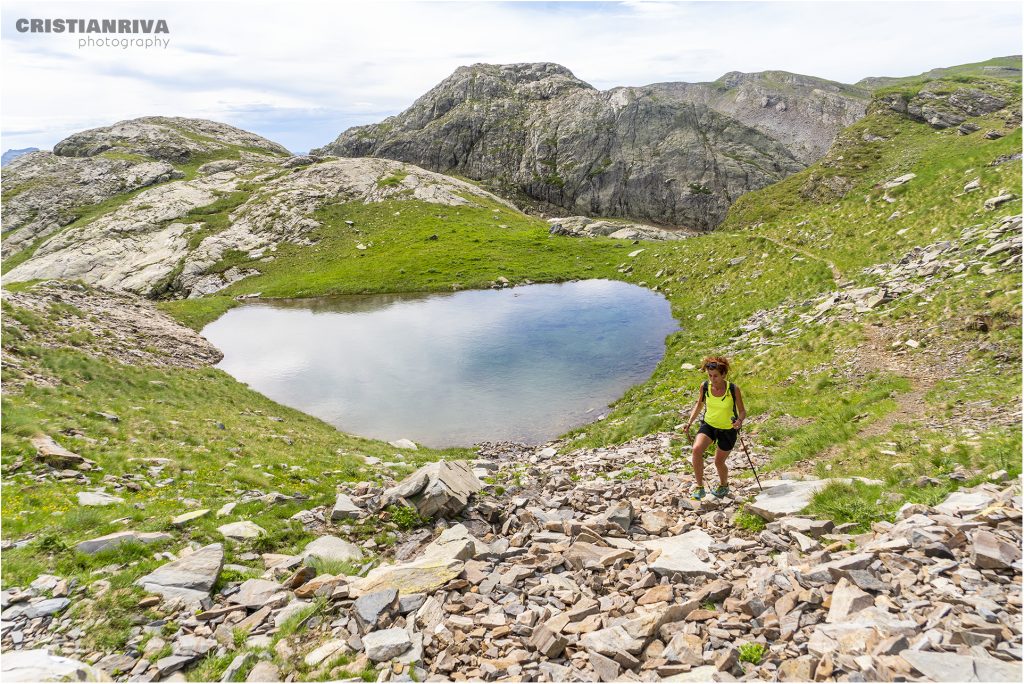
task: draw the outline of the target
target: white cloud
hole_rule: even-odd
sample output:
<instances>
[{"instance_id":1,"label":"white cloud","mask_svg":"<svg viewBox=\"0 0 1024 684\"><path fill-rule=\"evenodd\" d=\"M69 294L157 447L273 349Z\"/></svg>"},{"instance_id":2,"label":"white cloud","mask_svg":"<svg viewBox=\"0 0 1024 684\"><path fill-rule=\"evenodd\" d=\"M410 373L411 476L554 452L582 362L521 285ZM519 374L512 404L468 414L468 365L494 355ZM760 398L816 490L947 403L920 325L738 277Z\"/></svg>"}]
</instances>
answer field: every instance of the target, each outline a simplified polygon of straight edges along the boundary
<instances>
[{"instance_id":1,"label":"white cloud","mask_svg":"<svg viewBox=\"0 0 1024 684\"><path fill-rule=\"evenodd\" d=\"M137 116L159 114L214 118L254 130L299 151L326 143L348 126L375 121L401 110L460 65L476 62L554 61L569 67L577 76L599 88L676 80L713 80L725 72L782 69L848 82L872 75L902 75L1019 52L1021 11L1018 3L887 2L489 3L297 2L271 4L247 2L5 3L2 31L3 147L49 146L73 131ZM20 17L164 17L172 29L167 50L78 49L75 35L17 34L13 21Z\"/></svg>"}]
</instances>

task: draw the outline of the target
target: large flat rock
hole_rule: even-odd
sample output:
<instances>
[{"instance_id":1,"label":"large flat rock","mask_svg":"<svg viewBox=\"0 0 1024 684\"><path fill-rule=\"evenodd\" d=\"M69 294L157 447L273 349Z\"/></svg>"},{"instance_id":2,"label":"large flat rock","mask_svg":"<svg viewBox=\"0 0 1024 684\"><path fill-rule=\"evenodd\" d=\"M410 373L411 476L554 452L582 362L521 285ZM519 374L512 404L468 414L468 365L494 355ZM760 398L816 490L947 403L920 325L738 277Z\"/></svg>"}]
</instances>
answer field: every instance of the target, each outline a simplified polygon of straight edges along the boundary
<instances>
[{"instance_id":1,"label":"large flat rock","mask_svg":"<svg viewBox=\"0 0 1024 684\"><path fill-rule=\"evenodd\" d=\"M85 554L93 554L113 548L125 543L135 543L148 544L170 540L172 535L164 533L150 533L131 531L118 532L81 542L76 545L76 551Z\"/></svg>"},{"instance_id":2,"label":"large flat rock","mask_svg":"<svg viewBox=\"0 0 1024 684\"><path fill-rule=\"evenodd\" d=\"M258 537L266 534L265 530L251 521L245 520L223 525L216 529L226 538L241 541Z\"/></svg>"},{"instance_id":3,"label":"large flat rock","mask_svg":"<svg viewBox=\"0 0 1024 684\"><path fill-rule=\"evenodd\" d=\"M464 524L459 523L445 530L423 550L419 560L430 559L445 559L468 560L487 551L487 545L474 537Z\"/></svg>"},{"instance_id":4,"label":"large flat rock","mask_svg":"<svg viewBox=\"0 0 1024 684\"><path fill-rule=\"evenodd\" d=\"M85 506L106 506L120 503L124 503L124 499L104 492L99 492L86 491L77 493L78 505Z\"/></svg>"},{"instance_id":5,"label":"large flat rock","mask_svg":"<svg viewBox=\"0 0 1024 684\"><path fill-rule=\"evenodd\" d=\"M814 494L832 483L842 483L847 484L857 481L867 484L882 484L881 481L855 477L853 478L833 478L818 480L770 480L762 483L763 491L758 494L754 501L746 506L749 511L769 521L799 513L810 504Z\"/></svg>"},{"instance_id":6,"label":"large flat rock","mask_svg":"<svg viewBox=\"0 0 1024 684\"><path fill-rule=\"evenodd\" d=\"M1022 667L1020 662L1013 663L1001 661L993 658L978 658L948 653L917 651L908 649L900 652L900 656L930 680L941 682L1020 682L1022 678Z\"/></svg>"},{"instance_id":7,"label":"large flat rock","mask_svg":"<svg viewBox=\"0 0 1024 684\"><path fill-rule=\"evenodd\" d=\"M396 628L372 632L362 637L363 643L367 657L374 662L383 662L399 656L409 650L413 646L410 634L404 629Z\"/></svg>"},{"instance_id":8,"label":"large flat rock","mask_svg":"<svg viewBox=\"0 0 1024 684\"><path fill-rule=\"evenodd\" d=\"M238 604L249 608L258 609L269 603L274 595L283 590L282 585L269 580L252 578L243 582L237 592L228 597L230 603Z\"/></svg>"},{"instance_id":9,"label":"large flat rock","mask_svg":"<svg viewBox=\"0 0 1024 684\"><path fill-rule=\"evenodd\" d=\"M933 507L936 512L952 516L963 516L979 512L992 504L994 500L994 496L982 491L957 491L951 493L943 502Z\"/></svg>"},{"instance_id":10,"label":"large flat rock","mask_svg":"<svg viewBox=\"0 0 1024 684\"><path fill-rule=\"evenodd\" d=\"M746 506L749 511L769 521L779 518L797 514L809 505L814 494L829 484L830 480L776 480L763 483L764 490L758 494L754 501Z\"/></svg>"},{"instance_id":11,"label":"large flat rock","mask_svg":"<svg viewBox=\"0 0 1024 684\"><path fill-rule=\"evenodd\" d=\"M1 679L6 682L85 681L112 681L102 670L73 659L50 654L46 648L28 650L12 650L4 653L0 664Z\"/></svg>"},{"instance_id":12,"label":"large flat rock","mask_svg":"<svg viewBox=\"0 0 1024 684\"><path fill-rule=\"evenodd\" d=\"M302 554L303 558L316 557L326 561L349 562L358 562L364 557L362 551L358 546L333 536L327 535L314 540L307 545Z\"/></svg>"},{"instance_id":13,"label":"large flat rock","mask_svg":"<svg viewBox=\"0 0 1024 684\"><path fill-rule=\"evenodd\" d=\"M650 568L660 575L670 575L678 572L684 576L715 575L710 564L699 559L695 553L699 549L706 552L714 542L713 538L702 530L694 530L681 535L644 541L640 544L651 551L660 550L660 555L650 564Z\"/></svg>"},{"instance_id":14,"label":"large flat rock","mask_svg":"<svg viewBox=\"0 0 1024 684\"><path fill-rule=\"evenodd\" d=\"M146 590L168 598L180 597L189 602L200 602L209 597L223 565L224 555L222 544L216 543L201 548L190 554L171 562L140 578L134 582Z\"/></svg>"},{"instance_id":15,"label":"large flat rock","mask_svg":"<svg viewBox=\"0 0 1024 684\"><path fill-rule=\"evenodd\" d=\"M421 593L431 593L459 575L463 570L464 562L453 559L425 559L397 565L385 565L374 569L364 578L352 584L349 591L352 596L358 596L388 589L395 589L402 595Z\"/></svg>"}]
</instances>

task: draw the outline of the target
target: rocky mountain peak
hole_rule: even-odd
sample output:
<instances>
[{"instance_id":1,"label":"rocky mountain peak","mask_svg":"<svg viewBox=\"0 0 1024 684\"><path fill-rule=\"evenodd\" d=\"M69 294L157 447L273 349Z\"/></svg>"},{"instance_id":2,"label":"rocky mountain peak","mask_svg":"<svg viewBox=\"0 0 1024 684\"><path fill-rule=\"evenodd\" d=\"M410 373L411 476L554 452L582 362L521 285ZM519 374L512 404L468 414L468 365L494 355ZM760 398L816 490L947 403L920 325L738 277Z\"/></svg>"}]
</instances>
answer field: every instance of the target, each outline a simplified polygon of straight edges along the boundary
<instances>
[{"instance_id":1,"label":"rocky mountain peak","mask_svg":"<svg viewBox=\"0 0 1024 684\"><path fill-rule=\"evenodd\" d=\"M593 88L589 84L579 79L567 68L556 63L546 62L528 63L496 64L481 63L460 67L448 78L437 87L441 88L448 84L465 80L482 80L489 82L501 83L514 87L526 86L530 84L543 83L558 88Z\"/></svg>"},{"instance_id":2,"label":"rocky mountain peak","mask_svg":"<svg viewBox=\"0 0 1024 684\"><path fill-rule=\"evenodd\" d=\"M512 98L531 101L551 99L575 90L592 89L590 85L578 79L565 67L553 63L479 64L459 67L448 77L417 100L409 110L414 114L408 123L415 127L444 116L454 108L462 105L473 106L481 102L502 98Z\"/></svg>"},{"instance_id":3,"label":"rocky mountain peak","mask_svg":"<svg viewBox=\"0 0 1024 684\"><path fill-rule=\"evenodd\" d=\"M197 155L208 154L227 149L242 149L259 154L278 156L290 154L286 148L263 137L222 123L201 119L153 116L122 121L109 126L91 129L71 135L54 146L54 154L65 157L92 157L107 152L146 156L152 159L177 163L184 162Z\"/></svg>"}]
</instances>

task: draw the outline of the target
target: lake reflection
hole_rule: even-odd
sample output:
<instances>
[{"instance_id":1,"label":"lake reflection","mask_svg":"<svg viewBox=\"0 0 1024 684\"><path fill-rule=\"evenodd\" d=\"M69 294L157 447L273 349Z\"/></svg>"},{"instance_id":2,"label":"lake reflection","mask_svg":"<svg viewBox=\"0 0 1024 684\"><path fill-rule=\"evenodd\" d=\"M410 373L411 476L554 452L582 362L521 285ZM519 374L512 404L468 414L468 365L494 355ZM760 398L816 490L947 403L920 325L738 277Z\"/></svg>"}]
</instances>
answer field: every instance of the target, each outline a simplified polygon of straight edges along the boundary
<instances>
[{"instance_id":1,"label":"lake reflection","mask_svg":"<svg viewBox=\"0 0 1024 684\"><path fill-rule=\"evenodd\" d=\"M629 387L647 379L664 353L665 336L677 329L667 300L652 291L617 281L592 280L497 290L475 290L446 294L397 294L263 301L234 308L202 331L225 355L218 367L272 399L325 420L348 433L388 440L405 438L434 447L470 445L480 441L511 440L542 443L595 418Z\"/></svg>"}]
</instances>

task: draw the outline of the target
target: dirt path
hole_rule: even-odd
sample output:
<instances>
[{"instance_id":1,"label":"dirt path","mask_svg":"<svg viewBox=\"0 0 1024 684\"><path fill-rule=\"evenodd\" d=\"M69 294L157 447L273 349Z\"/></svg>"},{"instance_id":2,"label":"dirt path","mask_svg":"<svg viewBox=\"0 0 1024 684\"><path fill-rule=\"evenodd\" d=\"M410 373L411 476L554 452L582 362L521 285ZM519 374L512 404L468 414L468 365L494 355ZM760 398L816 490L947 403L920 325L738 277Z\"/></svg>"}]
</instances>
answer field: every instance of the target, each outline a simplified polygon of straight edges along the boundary
<instances>
[{"instance_id":1,"label":"dirt path","mask_svg":"<svg viewBox=\"0 0 1024 684\"><path fill-rule=\"evenodd\" d=\"M764 235L755 235L755 237L772 243L779 247L795 252L806 258L826 264L831 272L834 283L838 286L846 285L846 279L844 275L832 261L801 248Z\"/></svg>"},{"instance_id":2,"label":"dirt path","mask_svg":"<svg viewBox=\"0 0 1024 684\"><path fill-rule=\"evenodd\" d=\"M861 326L867 340L856 349L854 371L858 376L881 370L895 374L909 381L911 390L893 396L897 405L895 409L860 429L853 439L858 440L887 434L895 425L925 420L929 416L925 397L939 379L934 372L907 354L897 354L893 344L900 339L899 327L891 325L882 326L866 324ZM824 263L830 270L836 287L843 287L849 284L841 270L830 260L807 250L767 236L759 235L757 237L810 259ZM840 443L829 448L819 456L825 460L836 456L843 447ZM805 463L799 470L810 470L814 464Z\"/></svg>"},{"instance_id":3,"label":"dirt path","mask_svg":"<svg viewBox=\"0 0 1024 684\"><path fill-rule=\"evenodd\" d=\"M923 420L928 417L928 409L925 403L925 396L935 385L939 378L913 361L909 355L900 356L894 353L893 347L895 327L883 328L869 324L862 327L868 339L859 356L858 371L885 370L908 380L911 386L909 391L894 396L898 407L878 420L871 423L858 432L857 438L865 438L885 434L896 424ZM864 363L871 365L869 369L863 367Z\"/></svg>"}]
</instances>

